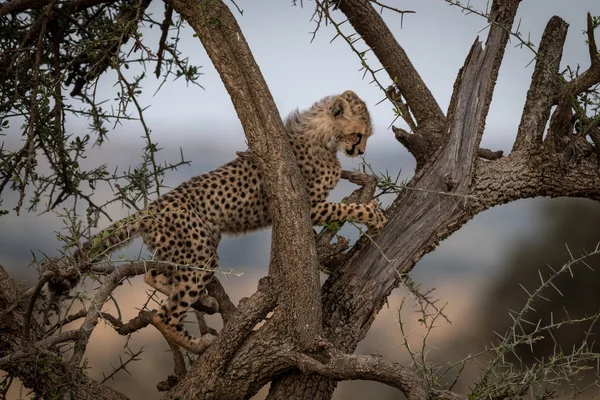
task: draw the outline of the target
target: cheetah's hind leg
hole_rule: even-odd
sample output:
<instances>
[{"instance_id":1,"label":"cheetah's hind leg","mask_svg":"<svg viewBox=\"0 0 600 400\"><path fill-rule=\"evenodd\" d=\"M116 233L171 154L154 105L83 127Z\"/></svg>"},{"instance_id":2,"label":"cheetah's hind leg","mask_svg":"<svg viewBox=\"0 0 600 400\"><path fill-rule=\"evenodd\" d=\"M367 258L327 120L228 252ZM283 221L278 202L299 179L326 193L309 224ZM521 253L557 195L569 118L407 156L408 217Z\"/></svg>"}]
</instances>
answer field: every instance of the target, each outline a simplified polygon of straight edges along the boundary
<instances>
[{"instance_id":1,"label":"cheetah's hind leg","mask_svg":"<svg viewBox=\"0 0 600 400\"><path fill-rule=\"evenodd\" d=\"M171 219L164 218L155 224L153 219L145 231L143 238L145 243L158 260L166 261L170 264L165 272L161 272L149 270L143 280L164 293L168 293L168 299L163 302L159 310L153 317L153 323L168 341L194 353L200 354L214 341L215 336L207 333L198 338L192 336L184 329L183 322L187 311L196 301L218 310L218 305L215 299L205 294L206 287L218 265L217 249L220 239L220 232L204 221L189 217L185 204L180 204L177 212L170 215Z\"/></svg>"},{"instance_id":2,"label":"cheetah's hind leg","mask_svg":"<svg viewBox=\"0 0 600 400\"><path fill-rule=\"evenodd\" d=\"M159 272L155 269L149 269L144 276L144 282L158 291L168 296L170 296L174 288L172 275L172 271L166 272ZM198 298L191 306L198 311L211 315L219 312L219 305L216 299L208 294L208 292L205 288L200 294Z\"/></svg>"},{"instance_id":3,"label":"cheetah's hind leg","mask_svg":"<svg viewBox=\"0 0 600 400\"><path fill-rule=\"evenodd\" d=\"M206 285L212 277L213 273L209 271L200 270L193 268L183 267L172 271L174 285L168 299L163 304L160 310L153 318L155 326L159 329L166 339L194 353L199 354L205 351L208 346L213 342L216 337L210 334L206 334L199 338L191 336L185 329L183 325L183 320L186 312L192 304L198 301L203 305L218 309L218 305L215 299L204 294ZM211 270L216 267L217 263L216 256L210 258L209 267Z\"/></svg>"},{"instance_id":4,"label":"cheetah's hind leg","mask_svg":"<svg viewBox=\"0 0 600 400\"><path fill-rule=\"evenodd\" d=\"M170 295L173 289L173 284L171 274L159 272L155 269L149 269L144 276L144 282L158 291L168 296Z\"/></svg>"}]
</instances>

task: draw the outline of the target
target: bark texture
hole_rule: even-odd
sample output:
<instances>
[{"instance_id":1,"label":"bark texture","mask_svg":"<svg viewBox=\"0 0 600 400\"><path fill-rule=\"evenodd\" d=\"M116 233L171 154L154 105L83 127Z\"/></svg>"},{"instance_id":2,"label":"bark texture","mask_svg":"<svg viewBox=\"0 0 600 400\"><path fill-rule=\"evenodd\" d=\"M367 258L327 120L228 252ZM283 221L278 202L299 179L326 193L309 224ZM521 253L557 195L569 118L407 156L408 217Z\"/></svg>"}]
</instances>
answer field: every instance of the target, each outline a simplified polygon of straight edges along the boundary
<instances>
[{"instance_id":1,"label":"bark texture","mask_svg":"<svg viewBox=\"0 0 600 400\"><path fill-rule=\"evenodd\" d=\"M518 6L518 1L496 1L491 9L492 17L503 25L492 25L484 51L478 39L474 43L456 82L444 130L446 138L438 138L436 156L418 172L408 185L416 190L409 189L394 202L388 215L390 219L384 230L375 240L377 245L363 241L362 246L348 263L331 275L323 286L324 328L327 337L341 349L353 353L359 341L365 337L374 319L392 290L399 284L402 274L407 273L422 256L433 249L440 241L456 230L474 215L464 206L475 165L478 147L497 75L508 38L508 34ZM283 399L286 393L307 393L303 398L329 399L337 383L324 377L295 374L276 381L272 386L270 399Z\"/></svg>"},{"instance_id":2,"label":"bark texture","mask_svg":"<svg viewBox=\"0 0 600 400\"><path fill-rule=\"evenodd\" d=\"M318 271L318 261L316 253L305 185L286 138L282 122L269 90L235 19L230 10L221 1L213 0L194 1L190 0L172 0L173 9L181 14L196 32L222 79L240 119L263 180L273 224L270 276L281 283L281 300L295 338L302 347L315 350L321 332L321 319L320 286Z\"/></svg>"},{"instance_id":3,"label":"bark texture","mask_svg":"<svg viewBox=\"0 0 600 400\"><path fill-rule=\"evenodd\" d=\"M479 212L518 199L542 196L574 196L600 200L599 150L573 131L573 97L600 82L600 62L593 34L588 34L592 66L569 83L557 77L568 24L553 16L544 31L513 152L507 156L479 147L499 70L520 0L494 0L489 16L490 28L485 44L475 40L455 83L449 108L445 116L404 51L368 0L342 0L335 3L371 48L396 84L392 91L406 100L406 106L417 122L413 133L394 127L396 138L417 158L417 172L387 213L389 221L382 233L373 240L364 238L346 255L338 254L346 245L329 246L335 232L326 230L316 238L320 256L334 267L322 288L319 283L318 260L303 182L284 136L283 126L267 86L231 11L219 0L173 0L169 3L194 29L218 71L232 99L265 184L274 223L269 276L260 280L256 294L234 306L218 282L209 289L220 301L224 327L215 342L196 361L187 373L180 368L176 385L166 385L166 399L242 399L251 397L264 385L271 381L270 399L330 399L339 379L370 379L398 388L409 399L466 399L458 394L430 387L412 369L377 356L360 356L351 354L365 335L390 293L421 257ZM85 318L81 329L39 341L35 325L26 336L26 311L20 304L14 284L0 267L0 366L21 379L38 394L49 397L66 393L81 399L124 399L123 395L88 379L79 365L89 335L100 317L112 322L118 332L148 325L151 314L143 314L126 324L101 313L102 305L123 277L138 274L144 268L135 266L112 271L94 297L92 309L79 313L72 318ZM345 172L343 177L365 186L351 196L361 202L369 201L376 186L372 178ZM78 341L76 356L67 364L51 346L62 341ZM42 1L16 0L0 10L37 7L45 5ZM600 144L596 126L588 133L594 144ZM544 139L544 131L549 119L551 125Z\"/></svg>"}]
</instances>

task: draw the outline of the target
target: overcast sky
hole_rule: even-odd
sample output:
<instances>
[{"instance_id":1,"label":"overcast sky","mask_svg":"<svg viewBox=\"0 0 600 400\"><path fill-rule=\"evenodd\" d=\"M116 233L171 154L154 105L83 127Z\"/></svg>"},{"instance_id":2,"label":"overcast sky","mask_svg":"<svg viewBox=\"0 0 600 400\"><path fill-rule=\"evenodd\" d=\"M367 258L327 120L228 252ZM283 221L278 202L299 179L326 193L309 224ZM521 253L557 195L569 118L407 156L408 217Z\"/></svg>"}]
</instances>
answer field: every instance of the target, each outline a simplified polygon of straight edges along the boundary
<instances>
[{"instance_id":1,"label":"overcast sky","mask_svg":"<svg viewBox=\"0 0 600 400\"><path fill-rule=\"evenodd\" d=\"M315 3L305 0L304 8L291 6L291 1L273 0L236 0L244 12L243 16L234 11L282 115L286 115L296 107L305 108L321 97L353 89L367 102L374 120L375 134L369 141L367 159L380 171L387 169L394 173L401 169L406 177L412 174L415 162L396 141L388 127L394 117L387 102L376 106L383 96L379 89L362 78L359 60L339 38L330 44L335 32L324 25L311 44L311 33L316 25L310 21ZM205 88L187 87L181 80L165 85L157 95L152 96L160 82L152 77L146 79L141 103L149 107L146 117L155 138L164 149L159 154L159 159L177 159L180 146L192 165L167 176L168 184L175 185L187 178L216 167L234 157L235 151L246 149L244 135L228 95L198 39L187 28L183 35L180 48L195 64L203 65L199 83ZM472 43L478 35L485 41L486 21L477 15L464 15L459 8L450 6L442 0L399 0L386 2L398 8L417 11L403 19L391 12L384 12L384 18L442 107L446 110L455 78ZM485 212L443 243L437 251L425 257L416 272L416 278L443 285L443 280L453 274L468 273L470 277L492 275L507 247L525 235L531 235L542 223L536 211L543 200L514 203ZM513 37L502 65L482 146L508 151L512 146L533 67L530 63L534 55L528 50L515 47L518 43ZM548 19L557 14L570 24L562 65L588 67L589 59L583 33L587 11L600 16L600 0L524 0L519 8L520 32L537 45ZM24 277L30 248L50 252L56 248L53 231L61 228L61 222L53 214L12 216L0 218L0 262L18 277ZM88 165L107 163L111 168L139 164L144 144L141 127L135 123L125 123L114 130L104 148L89 155ZM263 232L245 237L225 240L220 248L222 268L266 268L268 261L269 232ZM98 95L112 99L117 91L109 74L104 80ZM362 398L358 386L338 394L339 398ZM144 31L144 38L150 43L158 43L159 30ZM16 130L3 139L9 147L16 145L20 139ZM162 18L163 6L162 2L153 2L151 9L157 20ZM87 127L87 120L69 124L74 134ZM485 11L487 0L472 0L471 5ZM379 64L370 52L367 59L375 69ZM348 193L350 187L344 187L335 193L338 198ZM389 80L382 71L378 78L387 85ZM343 166L350 168L357 163L346 159ZM243 279L256 280L258 275L252 273ZM124 215L126 211L114 209L115 215ZM342 15L336 11L333 15L342 20Z\"/></svg>"},{"instance_id":2,"label":"overcast sky","mask_svg":"<svg viewBox=\"0 0 600 400\"><path fill-rule=\"evenodd\" d=\"M244 12L243 16L234 11L281 113L285 115L297 107L306 107L322 96L353 89L370 104L377 130L373 146L395 141L386 129L393 117L388 104L374 105L383 97L378 88L362 78L357 57L340 38L330 43L335 33L331 26L323 26L312 43L310 33L316 26L310 21L314 4L310 1L304 1L304 7L292 7L290 1L238 1ZM474 39L479 35L484 39L487 33L485 20L477 15L464 15L458 7L451 7L441 0L408 0L389 2L399 8L416 11L416 14L406 14L402 23L398 14L386 11L383 15L394 34L406 51L444 110L447 108L454 80ZM172 131L188 132L191 126L205 127L209 126L221 130L227 127L239 127L235 112L218 76L200 43L188 28L182 37L181 49L195 63L203 66L204 75L199 80L206 90L193 87L186 89L183 82L166 85L157 96L151 97L158 82L150 79L146 82L145 103L151 106L149 121L158 135L165 135ZM570 25L562 64L587 66L589 62L584 35L586 12L600 14L600 2L596 0L527 0L522 2L517 18L522 35L537 44L547 21L552 15L561 15ZM512 37L501 71L488 122L488 134L485 141L506 145L513 137L533 68L529 63L534 58L530 50L512 47L519 42ZM162 3L154 2L151 8L158 19L162 14ZM487 0L475 0L470 3L478 9L485 10ZM143 34L150 42L160 34L155 29ZM242 131L238 129L231 140L243 143ZM115 88L106 84L107 97L113 98ZM369 52L368 61L375 67L379 65L373 54ZM382 70L378 78L387 85L390 81ZM344 15L336 11L333 15L341 21Z\"/></svg>"},{"instance_id":3,"label":"overcast sky","mask_svg":"<svg viewBox=\"0 0 600 400\"><path fill-rule=\"evenodd\" d=\"M347 89L355 90L370 105L377 131L372 146L396 143L387 127L394 117L388 104L375 105L383 96L378 88L362 78L358 58L341 38L329 43L335 34L332 26L322 26L312 44L310 32L317 26L311 20L314 4L304 0L304 7L292 6L290 1L273 0L238 1L244 16L234 11L281 113L285 115L297 107L306 107L323 96L342 92ZM402 23L399 15L388 11L383 12L384 18L445 111L448 104L454 80L473 41L479 34L484 40L487 33L485 19L474 14L466 15L457 7L451 7L442 0L406 0L388 2L396 7L417 12L405 15ZM220 130L219 140L243 147L243 134L227 93L198 39L193 37L191 29L185 29L180 48L195 64L202 66L203 76L198 80L205 90L192 86L187 88L183 81L165 85L159 94L152 96L160 81L152 78L145 80L142 103L151 106L147 118L156 135L162 136L184 135L188 138L190 128L196 127L202 139L213 140L207 129ZM529 64L534 55L527 49L513 48L519 42L513 37L502 67L487 126L486 142L508 147L515 134L533 66ZM586 12L600 14L600 2L596 0L527 0L522 2L517 18L523 37L537 44L547 21L552 15L559 15L570 24L563 64L588 66L589 60L584 35ZM111 85L113 77L107 76L99 94L112 100L117 89ZM149 44L157 43L160 31L147 29L143 35ZM163 6L162 2L153 2L150 9L158 20L162 18ZM138 136L126 126L114 132L134 138ZM472 0L471 5L485 11L487 0ZM378 77L385 85L391 82L382 70ZM368 62L375 67L379 65L373 54L369 53ZM343 21L343 14L335 11L334 16Z\"/></svg>"}]
</instances>

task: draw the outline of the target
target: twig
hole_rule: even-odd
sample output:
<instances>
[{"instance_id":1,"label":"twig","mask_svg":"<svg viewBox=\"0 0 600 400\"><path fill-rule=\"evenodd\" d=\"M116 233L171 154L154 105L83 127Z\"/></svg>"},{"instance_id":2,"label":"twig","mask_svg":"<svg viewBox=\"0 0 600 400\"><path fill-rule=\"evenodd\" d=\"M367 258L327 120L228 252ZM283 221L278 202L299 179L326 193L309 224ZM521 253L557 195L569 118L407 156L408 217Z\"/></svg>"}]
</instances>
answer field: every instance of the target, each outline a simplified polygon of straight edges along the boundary
<instances>
[{"instance_id":1,"label":"twig","mask_svg":"<svg viewBox=\"0 0 600 400\"><path fill-rule=\"evenodd\" d=\"M50 337L39 341L26 347L26 348L18 350L4 357L0 358L0 367L14 361L37 353L44 350L49 347L59 343L77 340L81 337L81 333L78 329L64 332L59 335Z\"/></svg>"},{"instance_id":2,"label":"twig","mask_svg":"<svg viewBox=\"0 0 600 400\"><path fill-rule=\"evenodd\" d=\"M593 19L591 13L587 12L587 29L586 33L588 37L588 48L590 57L591 65L595 65L600 62L600 56L596 42L595 38L594 29L594 24Z\"/></svg>"},{"instance_id":3,"label":"twig","mask_svg":"<svg viewBox=\"0 0 600 400\"><path fill-rule=\"evenodd\" d=\"M52 0L49 5L42 19L42 24L38 39L36 56L33 68L33 82L30 103L30 114L28 122L28 127L27 140L23 148L26 149L27 155L25 171L24 176L21 180L19 188L19 199L15 211L19 216L25 195L25 189L32 171L36 156L35 145L35 135L37 127L37 120L38 116L37 107L37 98L39 83L39 75L42 53L44 46L42 45L46 30L47 25L52 16L54 7L59 0Z\"/></svg>"},{"instance_id":4,"label":"twig","mask_svg":"<svg viewBox=\"0 0 600 400\"><path fill-rule=\"evenodd\" d=\"M479 16L485 18L490 25L494 25L500 27L510 35L514 37L519 41L521 46L527 47L531 52L537 56L538 54L534 44L531 41L523 39L521 34L518 30L514 31L495 20L491 17L489 13L486 13L479 11L470 5L470 1L466 6L459 0L443 0L452 6L455 6L470 14L474 14Z\"/></svg>"},{"instance_id":5,"label":"twig","mask_svg":"<svg viewBox=\"0 0 600 400\"><path fill-rule=\"evenodd\" d=\"M396 112L409 124L413 124L412 119L409 112L408 114L403 112L406 108L405 104L396 102L397 98L392 97L376 75L376 74L383 69L373 70L367 62L365 55L367 51L360 52L354 44L358 40L352 37L356 34L348 35L344 34L340 27L345 21L341 23L337 23L330 14L328 7L328 0L315 0L315 3L319 12L319 23L323 15L326 20L332 24L336 30L336 34L331 41L332 42L338 37L343 38L353 52L359 57L361 64L361 70L364 70L363 79L366 74L369 73L372 79L370 83L375 83L385 95L387 99L391 102L394 107Z\"/></svg>"},{"instance_id":6,"label":"twig","mask_svg":"<svg viewBox=\"0 0 600 400\"><path fill-rule=\"evenodd\" d=\"M377 5L381 7L382 11L383 9L387 9L403 15L406 14L410 14L415 13L415 11L405 10L401 10L397 8L392 7L382 3L376 0L368 0L372 3Z\"/></svg>"},{"instance_id":7,"label":"twig","mask_svg":"<svg viewBox=\"0 0 600 400\"><path fill-rule=\"evenodd\" d=\"M79 330L81 334L76 344L70 363L77 365L81 362L86 349L89 338L101 315L101 309L109 297L112 292L117 286L123 278L130 276L136 276L139 272L139 265L133 264L114 270L104 281L93 298L85 319Z\"/></svg>"},{"instance_id":8,"label":"twig","mask_svg":"<svg viewBox=\"0 0 600 400\"><path fill-rule=\"evenodd\" d=\"M120 371L124 371L128 374L131 375L127 368L126 368L128 364L134 361L138 361L141 359L137 357L143 352L143 347L138 350L139 351L134 352L128 349L126 353L128 355L128 359L124 362L119 354L119 366L116 368L113 367L113 371L109 375L105 376L100 383L103 384L110 379L114 380L114 376Z\"/></svg>"},{"instance_id":9,"label":"twig","mask_svg":"<svg viewBox=\"0 0 600 400\"><path fill-rule=\"evenodd\" d=\"M35 306L35 303L43 287L54 274L53 272L47 271L42 274L42 275L38 281L32 293L25 316L25 320L24 331L25 340L30 340L34 339L30 336L30 329L32 317L33 310Z\"/></svg>"},{"instance_id":10,"label":"twig","mask_svg":"<svg viewBox=\"0 0 600 400\"><path fill-rule=\"evenodd\" d=\"M157 52L157 65L155 71L156 78L160 77L161 72L161 68L163 57L164 51L166 46L166 42L169 29L172 24L172 20L173 10L172 5L165 3L165 12L163 21L161 25L161 36L159 42L159 48Z\"/></svg>"}]
</instances>

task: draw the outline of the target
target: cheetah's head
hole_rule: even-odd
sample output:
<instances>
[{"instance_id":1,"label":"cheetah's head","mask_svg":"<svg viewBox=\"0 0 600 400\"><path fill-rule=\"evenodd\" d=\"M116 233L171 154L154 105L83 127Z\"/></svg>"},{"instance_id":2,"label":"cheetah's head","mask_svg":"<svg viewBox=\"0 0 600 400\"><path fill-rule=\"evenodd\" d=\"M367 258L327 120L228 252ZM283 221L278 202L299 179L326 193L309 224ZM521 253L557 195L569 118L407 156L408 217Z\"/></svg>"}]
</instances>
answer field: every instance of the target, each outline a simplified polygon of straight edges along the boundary
<instances>
[{"instance_id":1,"label":"cheetah's head","mask_svg":"<svg viewBox=\"0 0 600 400\"><path fill-rule=\"evenodd\" d=\"M333 121L333 126L337 142L337 150L350 157L355 157L365 153L367 140L372 135L372 128L370 116L365 103L352 91L348 90L338 96L334 97L329 108L328 112Z\"/></svg>"}]
</instances>

